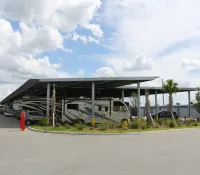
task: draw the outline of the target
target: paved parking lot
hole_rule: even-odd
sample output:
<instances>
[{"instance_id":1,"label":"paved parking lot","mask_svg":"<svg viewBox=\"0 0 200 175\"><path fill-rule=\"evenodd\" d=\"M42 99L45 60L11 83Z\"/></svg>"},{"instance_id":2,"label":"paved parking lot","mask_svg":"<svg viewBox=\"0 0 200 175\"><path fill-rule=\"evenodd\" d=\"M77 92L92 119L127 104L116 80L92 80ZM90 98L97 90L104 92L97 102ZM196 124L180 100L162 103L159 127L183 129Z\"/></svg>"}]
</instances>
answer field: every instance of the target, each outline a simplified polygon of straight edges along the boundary
<instances>
[{"instance_id":1,"label":"paved parking lot","mask_svg":"<svg viewBox=\"0 0 200 175\"><path fill-rule=\"evenodd\" d=\"M0 114L0 128L7 128L10 129L8 128L13 129L19 128L19 120L18 120L14 117L5 117L5 116Z\"/></svg>"},{"instance_id":2,"label":"paved parking lot","mask_svg":"<svg viewBox=\"0 0 200 175\"><path fill-rule=\"evenodd\" d=\"M177 175L200 174L200 130L170 131L164 132L133 135L113 136L82 136L62 135L42 133L37 133L26 130L25 132L20 132L17 127L8 127L16 125L19 121L9 119L10 123L9 125L8 119L0 115L1 126L0 133L0 175L69 175L119 175L123 174L128 175ZM4 120L7 126L7 127L2 127Z\"/></svg>"}]
</instances>

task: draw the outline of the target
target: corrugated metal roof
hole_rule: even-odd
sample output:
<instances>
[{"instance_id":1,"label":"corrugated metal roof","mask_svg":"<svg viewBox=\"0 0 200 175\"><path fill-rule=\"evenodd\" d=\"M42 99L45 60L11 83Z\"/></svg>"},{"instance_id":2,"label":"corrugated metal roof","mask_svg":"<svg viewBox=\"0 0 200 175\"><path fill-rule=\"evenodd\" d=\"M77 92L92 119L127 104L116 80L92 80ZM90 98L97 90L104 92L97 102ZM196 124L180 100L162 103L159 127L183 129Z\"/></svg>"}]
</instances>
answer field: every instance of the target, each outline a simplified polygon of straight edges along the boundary
<instances>
[{"instance_id":1,"label":"corrugated metal roof","mask_svg":"<svg viewBox=\"0 0 200 175\"><path fill-rule=\"evenodd\" d=\"M197 91L197 87L179 87L179 92L192 91ZM150 90L155 90L162 91L162 87L161 86L159 87L145 86L141 86L140 89L143 90L147 89ZM119 87L116 87L120 89L132 90L133 89L137 89L137 86L123 86Z\"/></svg>"},{"instance_id":2,"label":"corrugated metal roof","mask_svg":"<svg viewBox=\"0 0 200 175\"><path fill-rule=\"evenodd\" d=\"M63 78L43 79L31 79L26 82L3 100L2 99L1 104L4 104L10 101L13 101L25 95L30 95L34 96L38 95L41 96L45 94L46 92L46 84L49 83L53 84L54 83L56 84L56 88L62 90L67 88L70 89L74 89L74 87L77 91L77 88L82 89L82 91L87 89L91 89L91 83L95 81L95 88L98 89L115 88L121 86L133 84L139 82L144 82L153 80L159 77L99 77L97 78Z\"/></svg>"}]
</instances>

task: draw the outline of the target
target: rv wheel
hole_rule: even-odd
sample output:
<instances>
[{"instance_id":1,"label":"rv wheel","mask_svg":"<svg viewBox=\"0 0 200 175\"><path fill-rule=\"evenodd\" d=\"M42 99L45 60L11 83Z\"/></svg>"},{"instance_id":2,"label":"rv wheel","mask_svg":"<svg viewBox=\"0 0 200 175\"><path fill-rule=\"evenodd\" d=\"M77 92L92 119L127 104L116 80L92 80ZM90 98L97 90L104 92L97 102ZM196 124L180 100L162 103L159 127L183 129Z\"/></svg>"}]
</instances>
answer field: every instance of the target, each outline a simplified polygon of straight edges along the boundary
<instances>
[{"instance_id":1,"label":"rv wheel","mask_svg":"<svg viewBox=\"0 0 200 175\"><path fill-rule=\"evenodd\" d=\"M27 126L31 125L31 120L26 120L25 123Z\"/></svg>"}]
</instances>

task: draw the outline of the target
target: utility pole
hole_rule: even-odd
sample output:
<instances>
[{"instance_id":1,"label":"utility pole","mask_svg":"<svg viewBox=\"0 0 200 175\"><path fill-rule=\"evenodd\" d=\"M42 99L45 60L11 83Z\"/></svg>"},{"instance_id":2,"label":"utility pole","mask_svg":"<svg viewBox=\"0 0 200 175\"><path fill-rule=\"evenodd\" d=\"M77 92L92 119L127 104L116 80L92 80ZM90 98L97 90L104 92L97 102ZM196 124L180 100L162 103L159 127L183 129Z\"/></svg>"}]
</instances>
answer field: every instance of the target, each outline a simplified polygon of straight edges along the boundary
<instances>
[{"instance_id":1,"label":"utility pole","mask_svg":"<svg viewBox=\"0 0 200 175\"><path fill-rule=\"evenodd\" d=\"M164 105L164 91L163 93L163 107ZM162 78L162 80L162 88L164 83L163 80Z\"/></svg>"}]
</instances>

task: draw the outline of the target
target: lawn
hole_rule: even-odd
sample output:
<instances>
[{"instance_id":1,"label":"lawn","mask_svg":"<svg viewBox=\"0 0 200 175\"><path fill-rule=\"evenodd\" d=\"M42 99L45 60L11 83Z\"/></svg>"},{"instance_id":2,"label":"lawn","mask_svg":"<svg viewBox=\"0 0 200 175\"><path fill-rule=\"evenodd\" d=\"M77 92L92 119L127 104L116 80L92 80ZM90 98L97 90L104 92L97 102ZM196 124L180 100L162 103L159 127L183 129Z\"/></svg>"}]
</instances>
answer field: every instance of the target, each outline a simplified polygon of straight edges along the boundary
<instances>
[{"instance_id":1,"label":"lawn","mask_svg":"<svg viewBox=\"0 0 200 175\"><path fill-rule=\"evenodd\" d=\"M156 127L152 122L148 127L146 121L142 119L137 119L128 124L127 122L123 123L124 124L109 122L111 121L103 121L103 123L99 124L93 126L84 124L78 124L70 125L66 123L65 124L61 124L57 123L56 127L49 126L47 122L44 120L40 122L40 125L35 125L30 127L41 130L49 131L70 132L79 132L100 133L114 133L135 132L146 132L150 131L167 130L175 129L194 128L200 128L200 123L197 122L192 120L184 122L185 121L180 120L176 120L176 122L174 122L174 120L167 119L163 119L155 120Z\"/></svg>"},{"instance_id":2,"label":"lawn","mask_svg":"<svg viewBox=\"0 0 200 175\"><path fill-rule=\"evenodd\" d=\"M35 126L31 126L31 128L42 130L49 131L67 132L80 132L97 133L121 133L138 132L145 132L152 131L167 130L178 129L195 128L200 128L200 126L183 126L170 128L168 127L160 127L158 128L152 127L144 129L129 129L125 130L121 128L107 129L103 131L102 131L98 128L92 128L91 130L91 127L86 127L81 130L76 128L76 127L65 128L64 126L55 127L49 126L39 126L33 125Z\"/></svg>"}]
</instances>

